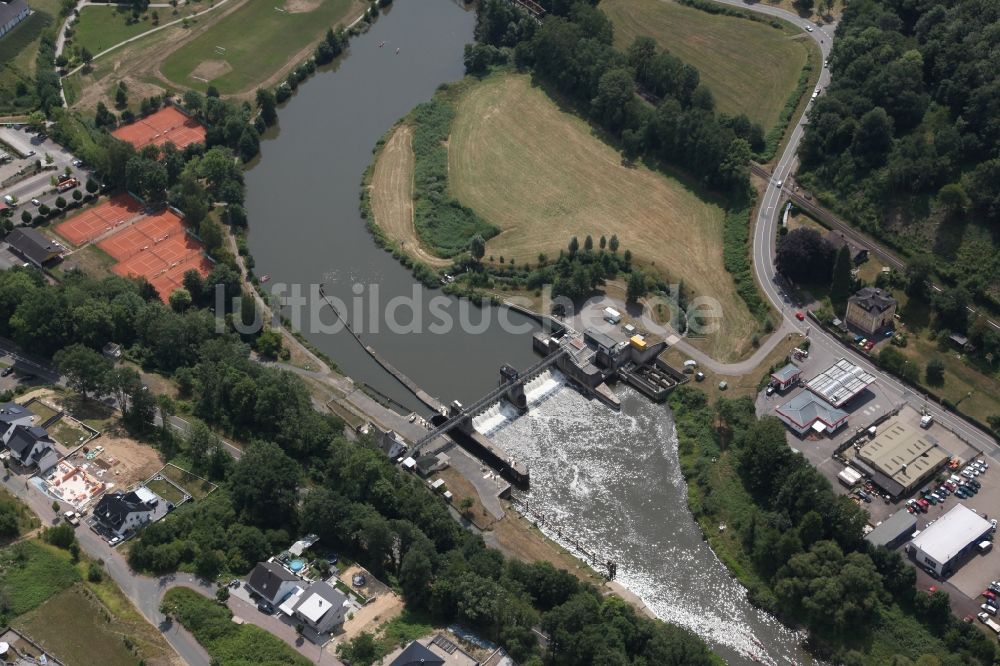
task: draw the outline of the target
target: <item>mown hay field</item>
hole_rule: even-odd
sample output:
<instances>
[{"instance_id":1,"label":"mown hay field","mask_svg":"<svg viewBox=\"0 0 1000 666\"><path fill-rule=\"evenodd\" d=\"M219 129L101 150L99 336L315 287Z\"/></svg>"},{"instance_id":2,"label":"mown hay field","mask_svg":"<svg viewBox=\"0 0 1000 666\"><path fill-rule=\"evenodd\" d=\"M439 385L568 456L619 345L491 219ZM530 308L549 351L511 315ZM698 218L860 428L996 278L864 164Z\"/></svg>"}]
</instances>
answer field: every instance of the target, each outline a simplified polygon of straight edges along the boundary
<instances>
[{"instance_id":1,"label":"mown hay field","mask_svg":"<svg viewBox=\"0 0 1000 666\"><path fill-rule=\"evenodd\" d=\"M744 113L754 122L760 123L766 132L777 122L780 113L797 85L802 70L807 64L809 43L806 34L787 26L779 30L767 24L736 17L712 14L668 0L602 0L599 6L614 24L614 44L625 51L637 36L653 37L661 47L699 70L701 81L713 92L718 110L731 115Z\"/></svg>"},{"instance_id":2,"label":"mown hay field","mask_svg":"<svg viewBox=\"0 0 1000 666\"><path fill-rule=\"evenodd\" d=\"M574 235L580 238L618 235L622 251L629 249L638 261L674 280L683 280L688 295L715 297L722 310L721 330L710 337L705 351L719 358L732 359L748 352L757 323L736 292L731 275L723 268L723 208L706 201L684 183L643 166L625 167L619 152L594 135L590 126L578 117L561 111L554 101L524 75L496 74L468 87L455 103L456 114L448 144L449 192L459 201L502 232L488 241L486 254L520 263L535 263L540 252L555 258Z\"/></svg>"}]
</instances>

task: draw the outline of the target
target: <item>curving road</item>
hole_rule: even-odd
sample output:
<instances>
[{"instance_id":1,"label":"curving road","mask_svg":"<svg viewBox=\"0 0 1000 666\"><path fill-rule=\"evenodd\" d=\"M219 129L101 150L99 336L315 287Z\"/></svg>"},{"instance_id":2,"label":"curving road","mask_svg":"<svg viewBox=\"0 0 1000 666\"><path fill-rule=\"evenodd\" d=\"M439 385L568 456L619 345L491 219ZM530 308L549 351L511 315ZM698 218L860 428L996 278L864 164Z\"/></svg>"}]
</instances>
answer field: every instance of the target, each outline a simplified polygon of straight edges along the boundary
<instances>
[{"instance_id":1,"label":"curving road","mask_svg":"<svg viewBox=\"0 0 1000 666\"><path fill-rule=\"evenodd\" d=\"M805 113L799 119L773 171L773 177L761 201L754 229L753 248L753 264L756 277L767 298L781 313L782 321L778 331L792 330L809 336L812 345L836 357L845 357L874 375L889 398L896 404L907 402L917 409L923 409L933 415L935 419L995 460L1000 460L1000 449L995 439L958 416L932 403L873 364L869 358L843 345L829 334L807 321L798 321L794 316L794 305L784 292L774 264L777 229L781 205L786 194L777 183L785 183L795 168L797 150L804 133L807 117ZM804 20L793 13L779 8L755 4L749 5L739 0L714 0L721 3L781 18L796 24L814 28L808 35L817 43L825 60L830 56L835 35L835 23L821 27ZM830 81L830 71L824 67L817 84L824 91Z\"/></svg>"}]
</instances>

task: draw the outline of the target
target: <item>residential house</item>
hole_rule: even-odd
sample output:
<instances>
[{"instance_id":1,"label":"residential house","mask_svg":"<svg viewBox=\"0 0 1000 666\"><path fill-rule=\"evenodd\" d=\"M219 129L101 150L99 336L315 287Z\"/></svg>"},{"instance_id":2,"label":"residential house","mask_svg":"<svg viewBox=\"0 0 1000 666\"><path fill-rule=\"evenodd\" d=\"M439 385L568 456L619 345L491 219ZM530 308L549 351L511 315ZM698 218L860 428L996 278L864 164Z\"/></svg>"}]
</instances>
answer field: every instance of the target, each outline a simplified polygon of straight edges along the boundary
<instances>
[{"instance_id":1,"label":"residential house","mask_svg":"<svg viewBox=\"0 0 1000 666\"><path fill-rule=\"evenodd\" d=\"M391 460L396 460L407 451L408 447L402 437L392 430L389 430L382 433L379 439L379 445L384 454Z\"/></svg>"},{"instance_id":2,"label":"residential house","mask_svg":"<svg viewBox=\"0 0 1000 666\"><path fill-rule=\"evenodd\" d=\"M442 634L437 634L432 638L412 642L403 649L389 655L381 662L387 666L479 666L480 662ZM489 663L499 666L513 666L513 662L506 657L506 653L499 649L489 658Z\"/></svg>"},{"instance_id":3,"label":"residential house","mask_svg":"<svg viewBox=\"0 0 1000 666\"><path fill-rule=\"evenodd\" d=\"M0 1L0 39L27 18L32 12L24 0L8 0L6 1Z\"/></svg>"},{"instance_id":4,"label":"residential house","mask_svg":"<svg viewBox=\"0 0 1000 666\"><path fill-rule=\"evenodd\" d=\"M346 595L339 590L325 582L316 582L311 585L300 594L293 608L293 615L311 629L320 634L328 633L337 627L342 625L351 606Z\"/></svg>"},{"instance_id":5,"label":"residential house","mask_svg":"<svg viewBox=\"0 0 1000 666\"><path fill-rule=\"evenodd\" d=\"M445 662L443 658L430 650L430 648L414 640L398 655L386 666L444 666Z\"/></svg>"},{"instance_id":6,"label":"residential house","mask_svg":"<svg viewBox=\"0 0 1000 666\"><path fill-rule=\"evenodd\" d=\"M159 499L156 495L147 489L141 488L135 491L127 492L118 491L104 494L92 513L100 523L120 537L135 531L151 521Z\"/></svg>"},{"instance_id":7,"label":"residential house","mask_svg":"<svg viewBox=\"0 0 1000 666\"><path fill-rule=\"evenodd\" d=\"M46 472L58 463L59 455L55 448L56 444L44 429L35 426L15 425L11 429L5 443L10 450L12 459L26 468L36 468L41 473Z\"/></svg>"},{"instance_id":8,"label":"residential house","mask_svg":"<svg viewBox=\"0 0 1000 666\"><path fill-rule=\"evenodd\" d=\"M0 403L0 440L5 446L13 432L13 428L18 425L27 426L31 426L34 422L35 416L26 408L15 403Z\"/></svg>"},{"instance_id":9,"label":"residential house","mask_svg":"<svg viewBox=\"0 0 1000 666\"><path fill-rule=\"evenodd\" d=\"M892 324L899 302L887 292L877 288L864 287L848 299L846 318L848 325L870 335Z\"/></svg>"},{"instance_id":10,"label":"residential house","mask_svg":"<svg viewBox=\"0 0 1000 666\"><path fill-rule=\"evenodd\" d=\"M868 260L868 250L860 247L849 241L842 232L836 231L828 231L823 238L838 252L841 248L846 246L850 252L852 261L855 265L859 265Z\"/></svg>"},{"instance_id":11,"label":"residential house","mask_svg":"<svg viewBox=\"0 0 1000 666\"><path fill-rule=\"evenodd\" d=\"M22 227L17 227L7 235L6 241L12 251L29 262L40 267L60 256L64 249L60 244L50 239L35 229Z\"/></svg>"},{"instance_id":12,"label":"residential house","mask_svg":"<svg viewBox=\"0 0 1000 666\"><path fill-rule=\"evenodd\" d=\"M247 579L246 586L249 590L275 606L295 590L297 584L301 582L299 578L276 562L260 562L253 570Z\"/></svg>"}]
</instances>

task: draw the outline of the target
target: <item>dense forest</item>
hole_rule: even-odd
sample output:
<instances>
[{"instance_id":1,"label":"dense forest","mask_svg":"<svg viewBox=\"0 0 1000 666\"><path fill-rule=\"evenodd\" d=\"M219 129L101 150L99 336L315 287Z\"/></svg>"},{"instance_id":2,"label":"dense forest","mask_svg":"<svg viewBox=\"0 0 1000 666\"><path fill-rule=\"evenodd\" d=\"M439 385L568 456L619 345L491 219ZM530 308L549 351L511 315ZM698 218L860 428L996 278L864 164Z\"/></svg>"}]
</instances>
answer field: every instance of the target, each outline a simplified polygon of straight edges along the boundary
<instances>
[{"instance_id":1,"label":"dense forest","mask_svg":"<svg viewBox=\"0 0 1000 666\"><path fill-rule=\"evenodd\" d=\"M710 187L740 202L748 197L751 152L764 148L764 132L742 115L731 117L716 112L712 94L701 82L697 69L667 52L659 51L651 38L637 38L625 54L612 47L613 24L590 0L543 0L540 4L550 12L540 23L512 3L501 0L487 0L479 6L475 35L478 43L466 47L466 70L472 74L483 74L491 65L511 62L521 69L530 69L538 79L608 133L621 147L628 159L643 156L677 166Z\"/></svg>"},{"instance_id":2,"label":"dense forest","mask_svg":"<svg viewBox=\"0 0 1000 666\"><path fill-rule=\"evenodd\" d=\"M990 0L858 0L846 5L831 60L832 84L815 102L801 149L801 181L859 225L915 256L930 250L936 273L950 283L965 288L977 299L1000 304L1000 255L996 251L1000 220L1000 53L997 49L1000 5Z\"/></svg>"},{"instance_id":3,"label":"dense forest","mask_svg":"<svg viewBox=\"0 0 1000 666\"><path fill-rule=\"evenodd\" d=\"M947 593L917 591L915 569L903 561L899 553L880 548L872 549L861 537L868 516L845 496L835 493L825 477L787 444L784 425L773 416L757 420L751 399L722 399L712 406L700 390L682 386L669 399L677 420L679 448L685 475L692 486L690 508L703 527L724 522L733 535L713 544L748 588L751 599L790 624L809 629L811 650L833 663L860 666L936 664L947 666L990 665L1000 658L994 640L952 615Z\"/></svg>"}]
</instances>

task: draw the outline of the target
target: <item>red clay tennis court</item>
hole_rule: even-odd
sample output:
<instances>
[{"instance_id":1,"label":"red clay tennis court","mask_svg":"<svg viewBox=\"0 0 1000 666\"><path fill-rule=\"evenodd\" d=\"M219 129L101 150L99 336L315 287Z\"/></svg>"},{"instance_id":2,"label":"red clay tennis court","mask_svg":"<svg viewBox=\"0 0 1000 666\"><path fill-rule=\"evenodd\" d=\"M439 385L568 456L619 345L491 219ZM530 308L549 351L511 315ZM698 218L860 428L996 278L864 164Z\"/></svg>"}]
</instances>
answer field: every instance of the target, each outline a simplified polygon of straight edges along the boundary
<instances>
[{"instance_id":1,"label":"red clay tennis court","mask_svg":"<svg viewBox=\"0 0 1000 666\"><path fill-rule=\"evenodd\" d=\"M130 143L138 149L153 144L159 146L171 141L180 150L193 143L204 142L206 134L205 128L194 119L190 118L174 107L164 107L164 108L134 123L119 128L112 133L115 137Z\"/></svg>"},{"instance_id":2,"label":"red clay tennis court","mask_svg":"<svg viewBox=\"0 0 1000 666\"><path fill-rule=\"evenodd\" d=\"M171 211L165 210L142 220L102 241L99 246L120 262L113 267L114 272L123 276L143 276L155 287L164 301L168 300L170 293L182 285L183 274L189 270L194 269L204 276L212 270L212 264L203 254L203 247L198 241L186 234L181 219Z\"/></svg>"},{"instance_id":3,"label":"red clay tennis court","mask_svg":"<svg viewBox=\"0 0 1000 666\"><path fill-rule=\"evenodd\" d=\"M78 246L90 241L141 214L142 208L140 204L127 195L118 195L110 200L86 210L60 224L55 227L56 232L71 243Z\"/></svg>"},{"instance_id":4,"label":"red clay tennis court","mask_svg":"<svg viewBox=\"0 0 1000 666\"><path fill-rule=\"evenodd\" d=\"M161 212L147 217L134 225L134 226L152 241L159 242L174 235L183 235L185 230L181 218L169 210L165 210Z\"/></svg>"},{"instance_id":5,"label":"red clay tennis court","mask_svg":"<svg viewBox=\"0 0 1000 666\"><path fill-rule=\"evenodd\" d=\"M158 244L171 237L184 237L185 231L181 219L171 211L166 210L140 220L118 232L107 237L98 243L99 247L116 259L123 261L129 258L138 252L155 248Z\"/></svg>"}]
</instances>

